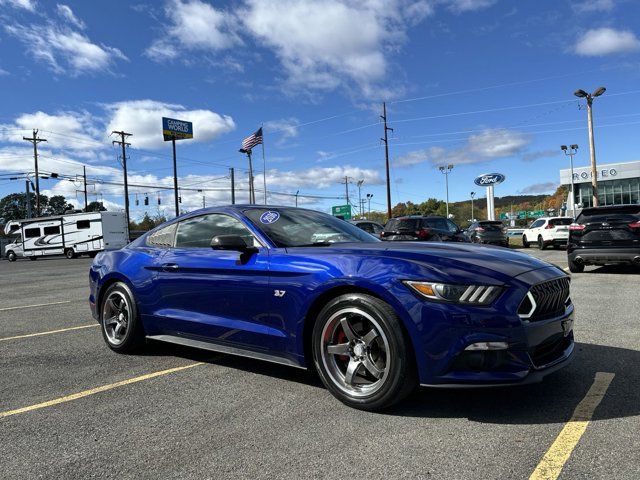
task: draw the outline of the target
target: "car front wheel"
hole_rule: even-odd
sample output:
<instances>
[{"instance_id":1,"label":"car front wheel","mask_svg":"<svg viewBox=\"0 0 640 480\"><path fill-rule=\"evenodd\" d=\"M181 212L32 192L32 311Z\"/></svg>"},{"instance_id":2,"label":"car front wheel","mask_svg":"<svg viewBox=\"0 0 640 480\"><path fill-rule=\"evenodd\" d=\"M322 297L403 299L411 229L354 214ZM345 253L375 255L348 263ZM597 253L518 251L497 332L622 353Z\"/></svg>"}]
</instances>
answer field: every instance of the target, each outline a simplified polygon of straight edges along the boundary
<instances>
[{"instance_id":1,"label":"car front wheel","mask_svg":"<svg viewBox=\"0 0 640 480\"><path fill-rule=\"evenodd\" d=\"M16 252L10 251L7 254L7 259L11 262L15 262L17 258L17 257L15 253Z\"/></svg>"},{"instance_id":2,"label":"car front wheel","mask_svg":"<svg viewBox=\"0 0 640 480\"><path fill-rule=\"evenodd\" d=\"M314 326L312 339L314 363L322 381L329 391L346 405L360 409L374 411L386 408L405 398L417 385L414 359L410 342L394 310L386 303L374 297L360 293L341 295L328 303L320 313Z\"/></svg>"},{"instance_id":3,"label":"car front wheel","mask_svg":"<svg viewBox=\"0 0 640 480\"><path fill-rule=\"evenodd\" d=\"M131 292L124 283L118 282L109 286L103 297L100 310L100 320L104 340L111 349L119 353L131 353L140 347L144 341L144 333L139 318L136 305Z\"/></svg>"}]
</instances>

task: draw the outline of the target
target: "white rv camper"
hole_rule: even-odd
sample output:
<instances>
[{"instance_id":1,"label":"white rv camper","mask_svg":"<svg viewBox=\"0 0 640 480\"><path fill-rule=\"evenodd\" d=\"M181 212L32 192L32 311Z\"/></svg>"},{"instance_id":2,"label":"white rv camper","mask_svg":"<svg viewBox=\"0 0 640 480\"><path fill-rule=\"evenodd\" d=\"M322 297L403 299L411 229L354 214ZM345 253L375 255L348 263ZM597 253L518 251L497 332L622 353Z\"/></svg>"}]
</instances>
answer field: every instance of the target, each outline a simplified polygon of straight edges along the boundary
<instances>
[{"instance_id":1,"label":"white rv camper","mask_svg":"<svg viewBox=\"0 0 640 480\"><path fill-rule=\"evenodd\" d=\"M70 259L83 254L94 256L98 251L118 249L126 245L129 241L129 233L124 212L108 212L104 211L72 214L11 221L5 227L5 235L16 235L12 243L5 246L5 257L14 262L19 257L25 257L34 260L40 257L54 255L64 255Z\"/></svg>"}]
</instances>

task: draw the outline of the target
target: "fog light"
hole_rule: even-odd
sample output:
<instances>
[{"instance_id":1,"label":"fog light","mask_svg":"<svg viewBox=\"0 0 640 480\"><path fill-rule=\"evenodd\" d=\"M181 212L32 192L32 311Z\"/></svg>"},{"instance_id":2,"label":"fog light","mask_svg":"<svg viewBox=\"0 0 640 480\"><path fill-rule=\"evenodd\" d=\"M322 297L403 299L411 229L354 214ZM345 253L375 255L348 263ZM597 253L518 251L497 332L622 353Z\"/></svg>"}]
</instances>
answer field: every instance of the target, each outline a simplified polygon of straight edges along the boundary
<instances>
[{"instance_id":1,"label":"fog light","mask_svg":"<svg viewBox=\"0 0 640 480\"><path fill-rule=\"evenodd\" d=\"M478 351L499 350L504 350L508 349L508 342L478 342L468 345L465 349L465 351Z\"/></svg>"}]
</instances>

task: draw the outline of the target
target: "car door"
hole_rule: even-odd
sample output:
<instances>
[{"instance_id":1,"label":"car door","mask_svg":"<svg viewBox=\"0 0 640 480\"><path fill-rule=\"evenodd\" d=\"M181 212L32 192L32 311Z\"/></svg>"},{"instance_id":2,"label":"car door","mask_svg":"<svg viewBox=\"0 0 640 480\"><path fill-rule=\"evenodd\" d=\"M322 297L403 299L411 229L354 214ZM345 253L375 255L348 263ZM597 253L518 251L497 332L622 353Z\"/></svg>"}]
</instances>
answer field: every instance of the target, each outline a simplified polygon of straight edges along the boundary
<instances>
[{"instance_id":1,"label":"car door","mask_svg":"<svg viewBox=\"0 0 640 480\"><path fill-rule=\"evenodd\" d=\"M163 256L157 278L157 290L162 297L163 307L155 313L163 333L189 337L194 339L261 349L277 348L285 332L268 325L269 287L269 252L238 219L226 214L212 213L188 218L178 223L174 244ZM258 247L257 253L240 255L238 251L212 249L210 245L213 237L219 235L240 235L248 245Z\"/></svg>"}]
</instances>

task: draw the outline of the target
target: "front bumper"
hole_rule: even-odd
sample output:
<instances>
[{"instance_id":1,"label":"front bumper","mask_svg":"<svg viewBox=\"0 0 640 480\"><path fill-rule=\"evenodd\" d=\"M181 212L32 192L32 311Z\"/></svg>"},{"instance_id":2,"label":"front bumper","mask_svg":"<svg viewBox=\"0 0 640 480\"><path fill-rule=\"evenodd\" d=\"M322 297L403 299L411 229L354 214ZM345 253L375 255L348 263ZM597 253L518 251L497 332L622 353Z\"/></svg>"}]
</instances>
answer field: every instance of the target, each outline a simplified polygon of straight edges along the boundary
<instances>
[{"instance_id":1,"label":"front bumper","mask_svg":"<svg viewBox=\"0 0 640 480\"><path fill-rule=\"evenodd\" d=\"M640 265L640 248L632 248L577 248L569 251L568 258L573 262L589 265L622 264L636 264Z\"/></svg>"}]
</instances>

